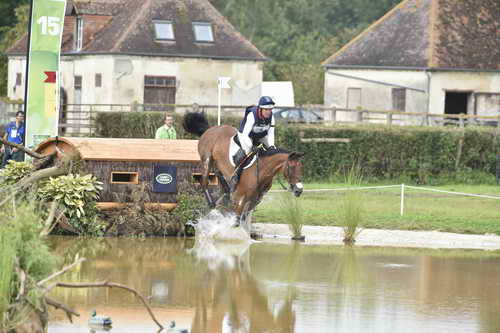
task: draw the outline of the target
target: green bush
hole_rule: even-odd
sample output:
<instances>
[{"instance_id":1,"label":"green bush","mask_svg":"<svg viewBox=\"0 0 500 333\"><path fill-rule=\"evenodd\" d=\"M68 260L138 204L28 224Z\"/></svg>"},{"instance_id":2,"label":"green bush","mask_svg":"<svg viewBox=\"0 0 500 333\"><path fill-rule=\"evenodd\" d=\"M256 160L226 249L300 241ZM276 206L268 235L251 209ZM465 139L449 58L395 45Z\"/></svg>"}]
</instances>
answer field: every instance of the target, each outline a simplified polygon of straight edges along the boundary
<instances>
[{"instance_id":1,"label":"green bush","mask_svg":"<svg viewBox=\"0 0 500 333\"><path fill-rule=\"evenodd\" d=\"M4 169L0 170L0 187L12 185L16 183L21 179L31 173L33 169L33 164L26 162L19 162L10 160Z\"/></svg>"},{"instance_id":2,"label":"green bush","mask_svg":"<svg viewBox=\"0 0 500 333\"><path fill-rule=\"evenodd\" d=\"M6 332L25 320L29 308L33 307L40 309L41 294L39 289L34 287L34 284L51 274L56 264L56 257L50 253L49 249L40 235L43 225L41 216L33 205L22 203L14 207L10 204L3 205L0 210L0 257L0 332ZM16 264L27 274L28 278L22 282L19 273L15 268ZM21 284L25 287L23 297L18 298Z\"/></svg>"},{"instance_id":3,"label":"green bush","mask_svg":"<svg viewBox=\"0 0 500 333\"><path fill-rule=\"evenodd\" d=\"M96 180L95 176L89 175L82 176L70 174L54 178L50 178L42 185L38 191L38 195L40 199L47 202L54 201L60 202L65 209L65 214L68 218L69 222L72 226L83 234L100 235L105 225L98 220L98 211L95 204L98 198L102 183Z\"/></svg>"},{"instance_id":4,"label":"green bush","mask_svg":"<svg viewBox=\"0 0 500 333\"><path fill-rule=\"evenodd\" d=\"M372 125L342 125L326 126L299 124L286 124L278 123L276 130L276 141L278 146L291 150L306 152L304 160L304 178L309 181L331 179L343 182L343 176L358 160L364 181L402 180L420 184L434 184L444 180L463 181L464 174L470 182L474 179L493 183L497 152L500 152L500 141L494 128L478 127L457 128ZM99 113L97 119L98 135L104 137L139 137L150 138L154 137L154 130L162 124L163 113ZM304 138L351 138L351 143L305 143L300 140L301 132ZM182 114L175 114L176 128L179 138L190 139L195 137L185 133L182 127ZM239 118L223 117L224 123L235 127L239 124ZM209 124L216 125L216 117L209 117Z\"/></svg>"}]
</instances>

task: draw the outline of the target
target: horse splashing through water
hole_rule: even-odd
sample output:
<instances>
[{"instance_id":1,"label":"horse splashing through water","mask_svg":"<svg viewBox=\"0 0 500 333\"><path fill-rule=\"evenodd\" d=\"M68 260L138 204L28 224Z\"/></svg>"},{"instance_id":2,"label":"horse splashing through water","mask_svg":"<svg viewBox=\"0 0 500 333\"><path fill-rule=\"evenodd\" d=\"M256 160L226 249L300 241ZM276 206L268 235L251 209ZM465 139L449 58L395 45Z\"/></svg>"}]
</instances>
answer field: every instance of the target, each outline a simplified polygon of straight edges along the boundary
<instances>
[{"instance_id":1,"label":"horse splashing through water","mask_svg":"<svg viewBox=\"0 0 500 333\"><path fill-rule=\"evenodd\" d=\"M237 218L235 226L239 226L241 222L246 222L249 215L260 202L265 194L271 188L273 179L278 173L282 174L289 184L289 188L297 197L301 195L303 188L301 181L302 173L301 157L305 154L297 152L290 152L280 149L258 150L256 161L242 172L239 182L234 192L230 193L228 182L236 169L230 162L231 157L229 151L231 139L238 133L235 128L226 125L210 127L204 113L187 113L184 117L183 125L185 130L200 137L198 144L198 150L201 162L201 185L209 205L212 209L216 205L208 190L208 177L210 169L215 167L217 176L224 195L220 199L226 202L230 201Z\"/></svg>"}]
</instances>

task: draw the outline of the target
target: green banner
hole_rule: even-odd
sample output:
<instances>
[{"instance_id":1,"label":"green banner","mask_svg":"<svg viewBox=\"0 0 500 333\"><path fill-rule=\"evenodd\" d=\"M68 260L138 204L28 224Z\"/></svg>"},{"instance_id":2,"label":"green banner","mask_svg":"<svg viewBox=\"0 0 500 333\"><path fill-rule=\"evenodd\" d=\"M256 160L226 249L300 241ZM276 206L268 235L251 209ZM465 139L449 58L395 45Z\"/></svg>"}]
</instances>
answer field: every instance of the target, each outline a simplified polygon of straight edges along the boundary
<instances>
[{"instance_id":1,"label":"green banner","mask_svg":"<svg viewBox=\"0 0 500 333\"><path fill-rule=\"evenodd\" d=\"M58 136L59 106L59 74L60 50L66 4L66 0L32 0L31 35L30 39L27 88L26 137L25 146L32 148L48 137Z\"/></svg>"}]
</instances>

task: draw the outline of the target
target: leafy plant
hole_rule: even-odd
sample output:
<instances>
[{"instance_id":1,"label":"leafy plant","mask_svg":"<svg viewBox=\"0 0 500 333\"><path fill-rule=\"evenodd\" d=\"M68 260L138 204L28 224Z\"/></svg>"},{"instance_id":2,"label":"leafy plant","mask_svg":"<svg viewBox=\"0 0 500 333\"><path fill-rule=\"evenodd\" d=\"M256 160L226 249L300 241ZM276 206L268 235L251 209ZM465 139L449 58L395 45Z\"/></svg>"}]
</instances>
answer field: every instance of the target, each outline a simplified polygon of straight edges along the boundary
<instances>
[{"instance_id":1,"label":"leafy plant","mask_svg":"<svg viewBox=\"0 0 500 333\"><path fill-rule=\"evenodd\" d=\"M18 162L10 159L4 169L0 170L0 187L12 185L16 183L21 179L31 173L33 167L31 163L25 162Z\"/></svg>"},{"instance_id":2,"label":"leafy plant","mask_svg":"<svg viewBox=\"0 0 500 333\"><path fill-rule=\"evenodd\" d=\"M95 203L99 196L99 191L102 190L101 184L94 176L90 175L81 176L72 174L69 174L55 178L52 177L44 183L38 191L38 197L44 201L57 201L61 203L65 209L65 213L69 220L70 224L82 233L89 234L100 234L104 227L98 218L98 212Z\"/></svg>"}]
</instances>

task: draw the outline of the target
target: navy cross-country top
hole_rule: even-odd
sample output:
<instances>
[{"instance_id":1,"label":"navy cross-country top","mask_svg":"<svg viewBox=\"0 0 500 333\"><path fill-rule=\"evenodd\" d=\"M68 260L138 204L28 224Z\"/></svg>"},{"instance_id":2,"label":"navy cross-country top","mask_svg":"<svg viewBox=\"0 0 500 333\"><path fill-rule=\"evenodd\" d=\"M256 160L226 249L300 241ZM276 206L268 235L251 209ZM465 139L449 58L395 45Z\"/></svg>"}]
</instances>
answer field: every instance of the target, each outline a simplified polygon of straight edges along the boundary
<instances>
[{"instance_id":1,"label":"navy cross-country top","mask_svg":"<svg viewBox=\"0 0 500 333\"><path fill-rule=\"evenodd\" d=\"M269 138L272 145L274 143L274 125L275 127L274 115L268 118L260 118L257 116L258 108L257 106L252 106L247 108L245 112L245 116L241 122L239 128L239 132L251 138L253 144L254 144L269 134L273 138Z\"/></svg>"}]
</instances>

